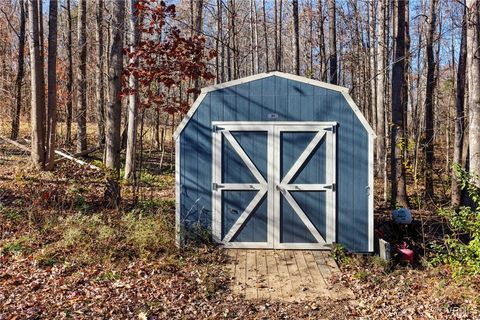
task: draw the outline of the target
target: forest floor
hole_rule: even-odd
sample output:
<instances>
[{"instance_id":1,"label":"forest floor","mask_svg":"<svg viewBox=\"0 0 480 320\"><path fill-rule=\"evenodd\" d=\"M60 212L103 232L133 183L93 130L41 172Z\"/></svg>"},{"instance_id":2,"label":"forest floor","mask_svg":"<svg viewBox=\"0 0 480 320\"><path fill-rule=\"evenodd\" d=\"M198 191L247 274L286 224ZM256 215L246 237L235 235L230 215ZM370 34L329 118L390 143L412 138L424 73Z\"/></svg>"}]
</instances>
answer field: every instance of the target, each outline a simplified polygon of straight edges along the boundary
<instances>
[{"instance_id":1,"label":"forest floor","mask_svg":"<svg viewBox=\"0 0 480 320\"><path fill-rule=\"evenodd\" d=\"M103 172L84 168L70 162L64 162L53 172L37 172L28 166L28 155L5 143L0 143L0 319L80 319L103 318L126 319L212 319L227 318L244 319L297 318L318 319L361 318L384 319L469 319L480 318L479 278L454 279L449 269L444 266L430 266L424 261L413 266L387 265L378 258L367 256L346 255L335 251L342 272L330 281L350 287L356 296L355 300L334 301L327 299L291 303L261 300L247 300L232 294L229 288L230 280L225 266L228 258L223 251L212 245L204 245L178 250L174 244L174 182L172 170L167 162L161 170L149 170L158 162L159 154L151 153L139 178L141 188L136 192L127 184L123 185L123 205L120 210L106 209L103 200ZM379 232L388 233L388 214L380 210L375 217ZM439 229L426 218L421 230Z\"/></svg>"}]
</instances>

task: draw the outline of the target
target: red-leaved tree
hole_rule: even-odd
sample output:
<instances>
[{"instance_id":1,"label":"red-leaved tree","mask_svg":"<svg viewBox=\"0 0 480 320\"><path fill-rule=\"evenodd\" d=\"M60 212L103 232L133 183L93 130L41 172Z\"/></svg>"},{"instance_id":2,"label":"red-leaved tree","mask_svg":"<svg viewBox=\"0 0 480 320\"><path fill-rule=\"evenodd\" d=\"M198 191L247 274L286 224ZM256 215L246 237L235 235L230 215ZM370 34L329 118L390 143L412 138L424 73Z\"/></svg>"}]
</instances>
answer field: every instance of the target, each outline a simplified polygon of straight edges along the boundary
<instances>
[{"instance_id":1,"label":"red-leaved tree","mask_svg":"<svg viewBox=\"0 0 480 320\"><path fill-rule=\"evenodd\" d=\"M166 5L164 1L148 0L138 0L135 13L138 17L141 38L137 45L125 49L130 62L124 70L122 95L126 96L134 93L128 85L128 78L131 74L138 80L139 108L155 107L169 113L184 112L188 109L188 95L197 93L193 86L194 80L202 78L206 80L214 79L214 75L207 70L207 61L215 57L216 51L205 49L205 39L200 36L184 37L175 25L176 10L175 5ZM174 95L170 93L181 86L187 94Z\"/></svg>"}]
</instances>

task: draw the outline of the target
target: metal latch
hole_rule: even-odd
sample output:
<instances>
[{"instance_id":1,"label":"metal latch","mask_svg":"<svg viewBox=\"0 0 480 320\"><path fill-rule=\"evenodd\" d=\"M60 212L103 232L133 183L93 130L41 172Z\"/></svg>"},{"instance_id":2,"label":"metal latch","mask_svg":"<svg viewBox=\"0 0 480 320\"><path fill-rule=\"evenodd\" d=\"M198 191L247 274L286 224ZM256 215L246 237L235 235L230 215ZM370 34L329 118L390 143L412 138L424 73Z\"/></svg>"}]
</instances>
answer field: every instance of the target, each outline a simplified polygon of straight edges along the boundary
<instances>
[{"instance_id":1,"label":"metal latch","mask_svg":"<svg viewBox=\"0 0 480 320\"><path fill-rule=\"evenodd\" d=\"M225 129L216 125L213 125L212 128L212 132L216 133L222 130L223 130Z\"/></svg>"},{"instance_id":2,"label":"metal latch","mask_svg":"<svg viewBox=\"0 0 480 320\"><path fill-rule=\"evenodd\" d=\"M217 191L220 185L214 182L213 184L212 182L212 189L215 191Z\"/></svg>"},{"instance_id":3,"label":"metal latch","mask_svg":"<svg viewBox=\"0 0 480 320\"><path fill-rule=\"evenodd\" d=\"M333 184L324 186L324 188L329 189L333 189L331 190L335 192L336 190L336 185L334 182Z\"/></svg>"}]
</instances>

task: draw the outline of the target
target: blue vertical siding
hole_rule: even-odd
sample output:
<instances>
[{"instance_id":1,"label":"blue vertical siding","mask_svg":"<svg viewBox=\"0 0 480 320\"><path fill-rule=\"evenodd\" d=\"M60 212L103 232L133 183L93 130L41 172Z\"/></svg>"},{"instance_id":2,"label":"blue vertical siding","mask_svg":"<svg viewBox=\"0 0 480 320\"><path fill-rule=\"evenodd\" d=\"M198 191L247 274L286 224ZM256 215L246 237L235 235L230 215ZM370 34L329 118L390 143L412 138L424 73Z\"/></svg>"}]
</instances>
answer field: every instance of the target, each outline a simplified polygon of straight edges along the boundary
<instances>
[{"instance_id":1,"label":"blue vertical siding","mask_svg":"<svg viewBox=\"0 0 480 320\"><path fill-rule=\"evenodd\" d=\"M337 140L337 192L336 241L343 244L349 250L360 252L368 251L368 166L368 148L368 134L340 92L335 91L275 76L272 76L231 87L209 92L179 137L181 150L180 165L180 181L181 185L180 202L180 221L188 230L194 223L198 223L207 229L211 229L211 212L212 201L211 197L212 153L211 146L212 140L211 121L338 121ZM258 214L255 223L246 222L244 235L249 233L257 241L265 241L261 230L266 224L266 199L257 208ZM309 196L318 198L318 210L322 210L322 195L313 194ZM310 237L307 235L297 235L297 231L293 231L285 237ZM254 143L245 147L252 150L260 147ZM268 118L269 113L279 116L274 120ZM242 241L242 231L234 241ZM244 204L250 196L245 195L246 199L239 201ZM324 225L324 221L319 220L315 223ZM298 197L306 197L307 193ZM293 216L284 218L293 219ZM324 230L320 230L324 236Z\"/></svg>"}]
</instances>

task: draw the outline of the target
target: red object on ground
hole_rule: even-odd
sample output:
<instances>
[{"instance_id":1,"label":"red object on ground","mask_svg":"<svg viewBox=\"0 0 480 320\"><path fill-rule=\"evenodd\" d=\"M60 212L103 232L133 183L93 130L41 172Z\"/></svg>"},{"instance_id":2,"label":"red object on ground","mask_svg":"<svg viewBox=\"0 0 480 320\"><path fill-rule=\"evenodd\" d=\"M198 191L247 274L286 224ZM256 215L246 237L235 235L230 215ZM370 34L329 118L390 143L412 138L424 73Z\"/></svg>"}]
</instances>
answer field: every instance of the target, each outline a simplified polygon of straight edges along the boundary
<instances>
[{"instance_id":1,"label":"red object on ground","mask_svg":"<svg viewBox=\"0 0 480 320\"><path fill-rule=\"evenodd\" d=\"M408 250L408 246L404 241L402 244L397 247L397 248L400 258L401 261L408 261L411 265L413 262L414 258L414 254L413 250L409 249Z\"/></svg>"}]
</instances>

